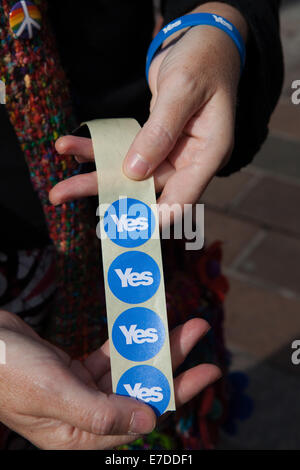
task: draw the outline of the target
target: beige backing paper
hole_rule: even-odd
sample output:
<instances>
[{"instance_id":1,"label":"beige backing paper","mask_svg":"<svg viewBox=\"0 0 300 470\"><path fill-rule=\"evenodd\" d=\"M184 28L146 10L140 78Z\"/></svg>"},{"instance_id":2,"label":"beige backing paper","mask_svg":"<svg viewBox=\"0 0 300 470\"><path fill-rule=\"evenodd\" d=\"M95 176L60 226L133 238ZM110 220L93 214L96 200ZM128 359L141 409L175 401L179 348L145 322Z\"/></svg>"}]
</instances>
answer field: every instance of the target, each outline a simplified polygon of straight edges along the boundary
<instances>
[{"instance_id":1,"label":"beige backing paper","mask_svg":"<svg viewBox=\"0 0 300 470\"><path fill-rule=\"evenodd\" d=\"M155 230L150 240L136 248L125 248L117 245L107 237L103 227L103 212L100 218L101 238L107 314L109 334L113 391L115 392L119 380L123 373L134 366L147 364L155 367L163 373L169 382L170 390L170 401L165 411L175 411L175 405L167 318L163 271L157 212L154 182L152 177L144 181L134 181L126 177L122 170L123 160L132 142L141 127L134 119L108 119L87 122L92 139L98 178L99 204L110 205L121 197L135 198L147 204L152 209L156 219ZM158 314L165 327L165 342L158 354L153 358L144 362L133 362L121 356L115 348L111 339L112 327L118 316L127 309L138 306L149 308ZM156 262L160 268L161 278L160 286L154 296L147 301L139 304L128 304L115 297L108 286L107 275L109 267L114 259L121 254L131 250L139 251L149 254Z\"/></svg>"}]
</instances>

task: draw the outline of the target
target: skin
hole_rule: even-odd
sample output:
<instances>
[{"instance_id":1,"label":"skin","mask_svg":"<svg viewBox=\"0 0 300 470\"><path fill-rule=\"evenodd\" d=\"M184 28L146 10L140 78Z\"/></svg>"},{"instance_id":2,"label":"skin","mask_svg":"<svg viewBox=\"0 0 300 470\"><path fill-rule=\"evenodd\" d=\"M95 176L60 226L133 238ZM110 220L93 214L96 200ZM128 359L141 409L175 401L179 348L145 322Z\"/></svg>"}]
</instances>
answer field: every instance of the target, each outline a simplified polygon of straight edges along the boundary
<instances>
[{"instance_id":1,"label":"skin","mask_svg":"<svg viewBox=\"0 0 300 470\"><path fill-rule=\"evenodd\" d=\"M124 172L128 177L139 180L154 175L156 191L161 192L158 202L171 205L175 203L183 204L196 202L214 175L229 159L234 143L235 112L237 92L240 75L240 59L235 45L225 33L215 28L200 26L173 36L151 65L149 79L152 96L149 119L138 134L124 160ZM42 449L107 449L135 440L138 435L150 432L157 423L154 414L149 406L131 399L111 394L108 342L92 354L83 362L73 361L62 351L38 337L24 322L8 312L1 311L0 316L0 338L7 345L7 365L0 365L0 421L23 436ZM194 367L175 379L175 391L177 408L189 401L208 385L220 378L219 368L205 364ZM171 346L173 369L177 369L192 348L207 331L208 325L203 319L193 319L171 332ZM54 205L78 198L97 194L97 179L96 172L73 177L56 185L48 196ZM79 162L93 160L93 152L90 140L65 135L56 142L56 149L61 154L76 155ZM193 11L215 13L225 17L237 27L246 41L247 37L247 23L236 9L218 2L209 2Z\"/></svg>"},{"instance_id":2,"label":"skin","mask_svg":"<svg viewBox=\"0 0 300 470\"><path fill-rule=\"evenodd\" d=\"M219 29L208 26L197 26L170 36L162 51L151 64L149 76L149 83L152 94L149 118L134 140L124 160L123 169L126 175L134 179L143 179L153 175L157 192L161 192L158 202L162 211L165 206L192 204L197 201L213 177L229 160L234 144L235 117L237 93L240 76L240 59L236 46L228 35ZM97 194L97 174L93 173L79 175L59 183L50 192L50 201L56 205L78 198ZM56 141L56 150L63 155L76 155L78 162L94 160L92 145L90 140L72 136L65 136ZM246 42L247 39L247 25L243 17L236 9L218 2L210 2L192 11L216 13L223 16L237 27Z\"/></svg>"},{"instance_id":3,"label":"skin","mask_svg":"<svg viewBox=\"0 0 300 470\"><path fill-rule=\"evenodd\" d=\"M135 440L143 434L149 433L156 425L156 416L149 406L133 399L112 394L111 385L111 377L108 342L82 362L73 360L64 352L41 338L17 316L0 310L0 339L5 342L7 360L5 365L0 365L0 421L26 438L41 449L88 450L109 449ZM174 382L176 404L178 408L198 394L204 388L218 379L222 374L215 365L202 364L188 370L177 377ZM196 343L209 331L209 324L201 319L193 319L173 330L170 337L173 370L176 370Z\"/></svg>"}]
</instances>

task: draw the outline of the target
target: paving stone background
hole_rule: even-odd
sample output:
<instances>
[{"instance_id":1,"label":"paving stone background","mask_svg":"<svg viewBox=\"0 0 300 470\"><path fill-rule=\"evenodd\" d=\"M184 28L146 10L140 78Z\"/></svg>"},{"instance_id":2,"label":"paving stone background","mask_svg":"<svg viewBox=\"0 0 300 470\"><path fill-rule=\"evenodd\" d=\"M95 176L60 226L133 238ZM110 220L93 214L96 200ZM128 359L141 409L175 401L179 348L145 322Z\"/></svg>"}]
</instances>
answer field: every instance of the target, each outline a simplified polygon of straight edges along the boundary
<instances>
[{"instance_id":1,"label":"paving stone background","mask_svg":"<svg viewBox=\"0 0 300 470\"><path fill-rule=\"evenodd\" d=\"M300 105L291 104L292 82L300 79L300 1L287 0L282 3L281 26L286 68L285 82L281 99L270 123L270 136L252 164L240 172L228 178L215 178L201 200L205 205L205 233L207 242L219 239L224 242L224 270L228 277L231 287L226 303L226 319L225 336L233 357L232 370L246 371L250 380L248 393L254 401L254 411L250 420L238 423L238 432L234 437L223 433L220 448L229 449L300 449L300 366L295 366L291 363L292 341L300 338Z\"/></svg>"}]
</instances>

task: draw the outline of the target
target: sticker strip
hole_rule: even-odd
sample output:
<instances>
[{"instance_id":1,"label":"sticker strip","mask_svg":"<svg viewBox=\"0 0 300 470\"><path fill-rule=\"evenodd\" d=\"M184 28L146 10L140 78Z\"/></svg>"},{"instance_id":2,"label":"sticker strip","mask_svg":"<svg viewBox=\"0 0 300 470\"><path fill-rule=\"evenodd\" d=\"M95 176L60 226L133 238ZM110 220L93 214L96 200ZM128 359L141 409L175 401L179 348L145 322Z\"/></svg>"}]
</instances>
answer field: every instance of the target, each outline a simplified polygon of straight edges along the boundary
<instances>
[{"instance_id":1,"label":"sticker strip","mask_svg":"<svg viewBox=\"0 0 300 470\"><path fill-rule=\"evenodd\" d=\"M87 123L92 139L98 178L99 207L101 240L109 337L113 389L114 393L139 399L151 406L158 415L175 410L175 405L164 284L157 208L153 177L143 181L134 181L126 177L122 170L123 160L140 127L136 121L131 119L93 120Z\"/></svg>"}]
</instances>

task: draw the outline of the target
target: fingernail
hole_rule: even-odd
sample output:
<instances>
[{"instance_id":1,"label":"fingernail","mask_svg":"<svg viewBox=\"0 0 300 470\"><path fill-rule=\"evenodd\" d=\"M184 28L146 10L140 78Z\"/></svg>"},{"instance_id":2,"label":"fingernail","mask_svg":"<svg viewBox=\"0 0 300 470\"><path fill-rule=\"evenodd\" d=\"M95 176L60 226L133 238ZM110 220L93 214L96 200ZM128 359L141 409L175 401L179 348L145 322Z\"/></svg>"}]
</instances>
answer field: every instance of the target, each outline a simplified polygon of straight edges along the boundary
<instances>
[{"instance_id":1,"label":"fingernail","mask_svg":"<svg viewBox=\"0 0 300 470\"><path fill-rule=\"evenodd\" d=\"M54 197L53 196L51 193L51 191L48 196L49 202L54 206L56 206L60 204L60 202Z\"/></svg>"},{"instance_id":2,"label":"fingernail","mask_svg":"<svg viewBox=\"0 0 300 470\"><path fill-rule=\"evenodd\" d=\"M60 139L62 139L61 137L55 142L55 146L56 150L59 154L63 154L65 150L65 145L63 140Z\"/></svg>"},{"instance_id":3,"label":"fingernail","mask_svg":"<svg viewBox=\"0 0 300 470\"><path fill-rule=\"evenodd\" d=\"M50 201L54 207L61 205L61 203L57 201L53 200L55 201L51 200L53 201Z\"/></svg>"},{"instance_id":4,"label":"fingernail","mask_svg":"<svg viewBox=\"0 0 300 470\"><path fill-rule=\"evenodd\" d=\"M149 414L141 410L137 410L133 412L130 423L128 433L131 434L147 434L151 432L154 428L155 426L155 421L154 417L151 421Z\"/></svg>"},{"instance_id":5,"label":"fingernail","mask_svg":"<svg viewBox=\"0 0 300 470\"><path fill-rule=\"evenodd\" d=\"M127 160L125 164L125 168L124 168L127 175L128 176L132 178L143 178L146 176L150 169L150 167L147 161L143 159L141 155L139 154L132 154Z\"/></svg>"}]
</instances>

